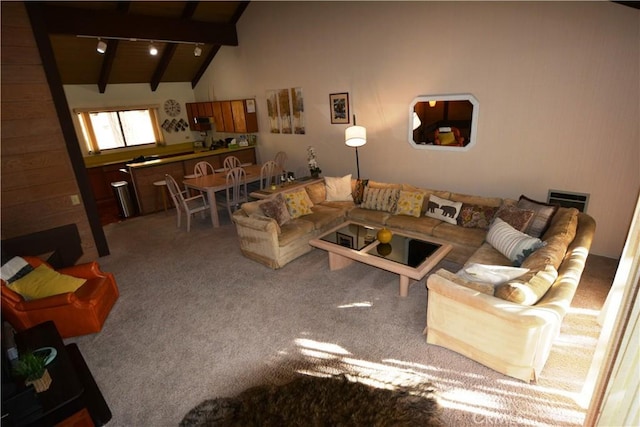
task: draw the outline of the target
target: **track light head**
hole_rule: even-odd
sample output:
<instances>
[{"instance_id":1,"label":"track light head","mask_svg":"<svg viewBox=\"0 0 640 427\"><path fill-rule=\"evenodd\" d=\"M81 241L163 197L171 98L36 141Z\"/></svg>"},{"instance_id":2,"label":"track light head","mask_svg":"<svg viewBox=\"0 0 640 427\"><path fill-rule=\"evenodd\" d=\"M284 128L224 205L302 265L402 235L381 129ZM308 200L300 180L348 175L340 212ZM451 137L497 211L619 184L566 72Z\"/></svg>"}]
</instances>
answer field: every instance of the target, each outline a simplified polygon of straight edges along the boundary
<instances>
[{"instance_id":1,"label":"track light head","mask_svg":"<svg viewBox=\"0 0 640 427\"><path fill-rule=\"evenodd\" d=\"M151 43L149 45L149 54L153 56L157 55L158 51L158 50L155 46L152 40Z\"/></svg>"},{"instance_id":2,"label":"track light head","mask_svg":"<svg viewBox=\"0 0 640 427\"><path fill-rule=\"evenodd\" d=\"M197 43L194 50L194 56L196 57L200 57L202 53L202 49Z\"/></svg>"},{"instance_id":3,"label":"track light head","mask_svg":"<svg viewBox=\"0 0 640 427\"><path fill-rule=\"evenodd\" d=\"M98 39L98 41L96 49L98 53L103 54L106 52L107 46L106 42L105 42L100 39Z\"/></svg>"}]
</instances>

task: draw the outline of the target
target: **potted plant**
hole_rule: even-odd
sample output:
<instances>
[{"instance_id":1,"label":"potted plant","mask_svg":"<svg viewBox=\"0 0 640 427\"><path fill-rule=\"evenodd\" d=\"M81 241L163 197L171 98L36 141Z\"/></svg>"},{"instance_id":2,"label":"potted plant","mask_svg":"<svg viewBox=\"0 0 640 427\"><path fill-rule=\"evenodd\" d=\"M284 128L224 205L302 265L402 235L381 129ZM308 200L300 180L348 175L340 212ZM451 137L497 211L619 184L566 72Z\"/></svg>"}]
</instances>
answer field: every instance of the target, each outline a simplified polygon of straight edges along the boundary
<instances>
[{"instance_id":1,"label":"potted plant","mask_svg":"<svg viewBox=\"0 0 640 427\"><path fill-rule=\"evenodd\" d=\"M38 393L46 391L49 387L52 381L52 380L46 367L46 357L41 355L37 355L32 352L25 352L24 354L20 355L13 369L14 373L25 380L25 385L28 386L33 384L35 389Z\"/></svg>"},{"instance_id":2,"label":"potted plant","mask_svg":"<svg viewBox=\"0 0 640 427\"><path fill-rule=\"evenodd\" d=\"M311 176L314 178L318 178L320 173L322 172L317 162L315 150L312 146L307 147L308 159L308 164Z\"/></svg>"}]
</instances>

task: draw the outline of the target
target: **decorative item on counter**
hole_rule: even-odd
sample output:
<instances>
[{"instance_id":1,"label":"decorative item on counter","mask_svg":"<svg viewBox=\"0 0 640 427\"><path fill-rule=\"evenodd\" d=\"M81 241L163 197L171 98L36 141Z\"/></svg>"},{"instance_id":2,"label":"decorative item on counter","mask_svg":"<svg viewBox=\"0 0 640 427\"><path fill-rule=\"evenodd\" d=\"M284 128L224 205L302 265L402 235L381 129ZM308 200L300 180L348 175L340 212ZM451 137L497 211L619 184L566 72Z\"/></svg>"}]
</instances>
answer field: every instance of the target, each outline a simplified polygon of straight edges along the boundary
<instances>
[{"instance_id":1,"label":"decorative item on counter","mask_svg":"<svg viewBox=\"0 0 640 427\"><path fill-rule=\"evenodd\" d=\"M310 146L308 146L307 151L308 155L307 160L308 158L308 165L310 173L313 178L318 178L320 173L322 173L322 171L319 166L316 157L316 153L314 147Z\"/></svg>"},{"instance_id":2,"label":"decorative item on counter","mask_svg":"<svg viewBox=\"0 0 640 427\"><path fill-rule=\"evenodd\" d=\"M387 244L392 240L393 235L391 231L386 228L383 228L378 231L377 235L377 239L380 243Z\"/></svg>"}]
</instances>

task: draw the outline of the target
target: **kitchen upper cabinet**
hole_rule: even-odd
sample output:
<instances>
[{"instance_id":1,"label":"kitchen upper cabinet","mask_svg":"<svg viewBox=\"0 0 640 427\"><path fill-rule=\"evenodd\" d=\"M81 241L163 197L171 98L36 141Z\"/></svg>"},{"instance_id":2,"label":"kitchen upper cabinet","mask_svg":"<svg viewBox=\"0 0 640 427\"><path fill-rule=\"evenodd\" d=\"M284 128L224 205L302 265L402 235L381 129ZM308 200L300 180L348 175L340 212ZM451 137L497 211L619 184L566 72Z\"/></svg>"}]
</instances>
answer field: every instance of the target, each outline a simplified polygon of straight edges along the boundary
<instances>
[{"instance_id":1,"label":"kitchen upper cabinet","mask_svg":"<svg viewBox=\"0 0 640 427\"><path fill-rule=\"evenodd\" d=\"M258 132L257 116L254 99L244 99L246 100L213 101L213 114L216 130L219 132L244 133L249 133Z\"/></svg>"},{"instance_id":2,"label":"kitchen upper cabinet","mask_svg":"<svg viewBox=\"0 0 640 427\"><path fill-rule=\"evenodd\" d=\"M197 102L195 103L186 103L186 108L190 129L193 131L206 131L212 129L210 122L202 121L201 119L213 117L213 107L211 102Z\"/></svg>"}]
</instances>

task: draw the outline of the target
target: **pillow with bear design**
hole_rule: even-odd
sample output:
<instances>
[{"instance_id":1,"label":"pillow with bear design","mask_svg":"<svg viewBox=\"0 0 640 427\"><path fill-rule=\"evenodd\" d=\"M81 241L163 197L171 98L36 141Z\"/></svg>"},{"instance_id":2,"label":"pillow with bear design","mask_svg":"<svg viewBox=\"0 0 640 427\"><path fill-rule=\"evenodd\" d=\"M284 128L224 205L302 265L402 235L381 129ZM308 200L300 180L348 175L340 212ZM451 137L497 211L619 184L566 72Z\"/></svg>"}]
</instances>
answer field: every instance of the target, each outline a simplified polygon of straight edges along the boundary
<instances>
[{"instance_id":1,"label":"pillow with bear design","mask_svg":"<svg viewBox=\"0 0 640 427\"><path fill-rule=\"evenodd\" d=\"M444 221L451 224L456 225L458 216L462 207L462 202L456 202L438 197L432 194L430 194L425 215L437 219Z\"/></svg>"}]
</instances>

